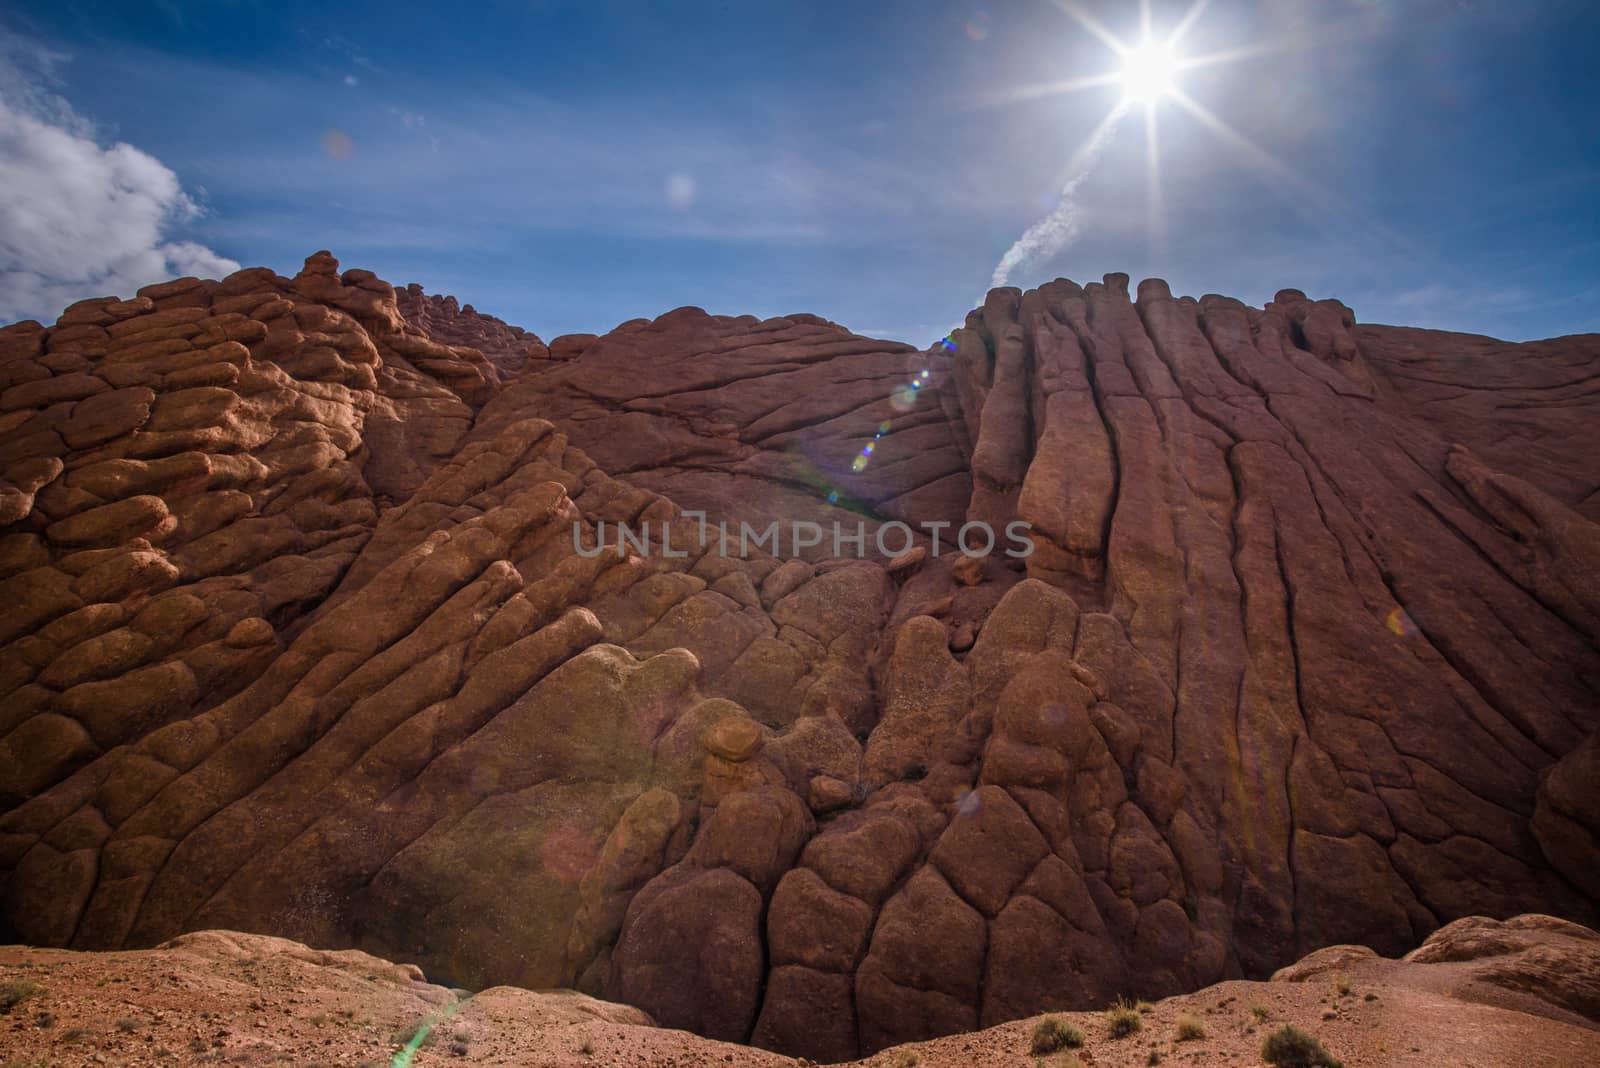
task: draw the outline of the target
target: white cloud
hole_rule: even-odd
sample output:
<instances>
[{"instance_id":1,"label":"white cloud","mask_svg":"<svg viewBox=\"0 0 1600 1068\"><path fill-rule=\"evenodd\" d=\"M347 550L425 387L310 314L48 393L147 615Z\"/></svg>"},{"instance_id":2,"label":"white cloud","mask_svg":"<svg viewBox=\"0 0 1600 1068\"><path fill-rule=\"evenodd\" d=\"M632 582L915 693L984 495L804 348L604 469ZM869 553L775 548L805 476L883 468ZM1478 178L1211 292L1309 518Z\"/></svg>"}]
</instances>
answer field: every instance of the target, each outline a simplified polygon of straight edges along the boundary
<instances>
[{"instance_id":1,"label":"white cloud","mask_svg":"<svg viewBox=\"0 0 1600 1068\"><path fill-rule=\"evenodd\" d=\"M195 242L174 239L172 230L202 213L170 168L137 147L119 142L103 148L92 127L61 98L42 90L10 61L10 47L0 51L0 119L0 323L33 317L49 322L68 304L91 296L130 296L141 286L186 274L218 278L239 268L239 264Z\"/></svg>"}]
</instances>

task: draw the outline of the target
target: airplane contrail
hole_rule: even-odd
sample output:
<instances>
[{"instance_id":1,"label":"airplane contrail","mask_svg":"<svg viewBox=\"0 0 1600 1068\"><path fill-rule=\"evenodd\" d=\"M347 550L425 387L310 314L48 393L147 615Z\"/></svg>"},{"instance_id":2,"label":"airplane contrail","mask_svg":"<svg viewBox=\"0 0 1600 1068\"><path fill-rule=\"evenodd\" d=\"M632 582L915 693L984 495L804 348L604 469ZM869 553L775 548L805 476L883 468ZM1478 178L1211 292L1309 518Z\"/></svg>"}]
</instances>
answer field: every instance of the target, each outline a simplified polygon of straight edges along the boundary
<instances>
[{"instance_id":1,"label":"airplane contrail","mask_svg":"<svg viewBox=\"0 0 1600 1068\"><path fill-rule=\"evenodd\" d=\"M1012 272L1022 266L1057 254L1073 242L1080 232L1080 213L1077 198L1078 188L1092 173L1128 110L1125 105L1118 105L1099 125L1072 158L1055 208L1028 228L1004 255L994 269L989 288L1005 287Z\"/></svg>"}]
</instances>

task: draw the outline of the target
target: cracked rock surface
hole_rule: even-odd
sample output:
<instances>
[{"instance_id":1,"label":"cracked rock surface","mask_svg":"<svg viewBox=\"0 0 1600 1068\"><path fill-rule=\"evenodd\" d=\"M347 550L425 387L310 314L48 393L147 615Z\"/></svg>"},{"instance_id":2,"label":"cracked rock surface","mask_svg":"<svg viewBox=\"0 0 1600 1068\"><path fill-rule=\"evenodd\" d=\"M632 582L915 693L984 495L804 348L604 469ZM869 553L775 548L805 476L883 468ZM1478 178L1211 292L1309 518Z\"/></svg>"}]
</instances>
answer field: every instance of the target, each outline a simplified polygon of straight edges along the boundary
<instances>
[{"instance_id":1,"label":"cracked rock surface","mask_svg":"<svg viewBox=\"0 0 1600 1068\"><path fill-rule=\"evenodd\" d=\"M413 962L453 987L565 986L641 1008L661 1024L825 1062L1124 995L1160 998L1236 977L1260 978L1321 946L1354 943L1396 956L1459 917L1541 912L1593 925L1600 863L1600 458L1600 337L1524 343L1358 324L1348 308L1286 289L1261 310L1224 297L1174 298L1159 279L998 290L928 352L859 336L815 316L718 318L692 308L545 343L453 300L395 288L318 252L293 279L260 268L73 305L55 324L0 328L0 908L13 940L88 950L151 946L189 931L230 927ZM1030 525L1032 555L963 557L957 533L965 522ZM742 544L739 529L776 523L780 541ZM797 547L786 531L798 520L821 534Z\"/></svg>"}]
</instances>

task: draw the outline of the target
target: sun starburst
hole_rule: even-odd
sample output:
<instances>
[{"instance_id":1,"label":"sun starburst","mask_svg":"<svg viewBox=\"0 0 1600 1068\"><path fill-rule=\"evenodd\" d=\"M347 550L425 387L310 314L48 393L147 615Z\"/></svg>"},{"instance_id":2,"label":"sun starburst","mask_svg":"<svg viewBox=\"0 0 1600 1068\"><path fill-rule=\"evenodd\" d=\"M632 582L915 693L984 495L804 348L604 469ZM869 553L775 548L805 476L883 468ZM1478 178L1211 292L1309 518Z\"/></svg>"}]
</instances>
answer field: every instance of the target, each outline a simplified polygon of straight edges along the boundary
<instances>
[{"instance_id":1,"label":"sun starburst","mask_svg":"<svg viewBox=\"0 0 1600 1068\"><path fill-rule=\"evenodd\" d=\"M1127 52L1123 58L1121 78L1128 99L1133 103L1150 104L1172 93L1176 88L1176 77L1179 67L1179 59L1171 42L1147 38Z\"/></svg>"},{"instance_id":2,"label":"sun starburst","mask_svg":"<svg viewBox=\"0 0 1600 1068\"><path fill-rule=\"evenodd\" d=\"M1377 230L1342 200L1253 142L1195 99L1181 84L1185 71L1228 64L1296 47L1294 40L1265 40L1217 51L1189 53L1182 46L1211 0L1195 0L1170 28L1153 26L1149 0L1140 0L1138 33L1131 42L1120 37L1074 0L1053 0L1055 5L1108 48L1117 65L1108 71L1045 84L1021 86L986 96L977 106L992 107L1063 94L1120 87L1121 92L1108 113L1072 155L1061 179L1060 201L1054 210L1034 225L1010 248L993 273L997 286L1027 261L1051 257L1074 238L1080 227L1076 193L1125 118L1139 112L1144 119L1147 180L1147 228L1152 256L1159 263L1166 253L1158 117L1162 111L1174 110L1213 134L1273 191L1300 212L1311 206L1325 228L1337 219L1337 230L1345 233Z\"/></svg>"}]
</instances>

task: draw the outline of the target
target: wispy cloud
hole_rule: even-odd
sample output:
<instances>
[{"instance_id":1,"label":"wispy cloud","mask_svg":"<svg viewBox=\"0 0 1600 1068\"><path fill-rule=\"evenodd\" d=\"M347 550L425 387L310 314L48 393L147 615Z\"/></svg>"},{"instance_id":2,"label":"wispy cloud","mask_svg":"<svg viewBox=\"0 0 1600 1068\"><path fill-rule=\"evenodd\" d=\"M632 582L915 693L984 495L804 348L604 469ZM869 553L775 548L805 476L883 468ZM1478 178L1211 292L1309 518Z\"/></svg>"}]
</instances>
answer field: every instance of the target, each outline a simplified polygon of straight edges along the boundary
<instances>
[{"instance_id":1,"label":"wispy cloud","mask_svg":"<svg viewBox=\"0 0 1600 1068\"><path fill-rule=\"evenodd\" d=\"M177 104L200 82L243 111L260 108L266 119L253 127L221 130L195 158L208 184L258 205L301 206L307 217L337 202L347 205L338 224L351 225L360 217L447 214L453 226L591 234L626 238L804 245L860 244L901 234L907 225L931 226L951 217L971 219L993 185L996 165L978 155L971 166L929 165L926 146L904 147L893 130L842 137L819 152L813 131L789 128L780 116L746 136L732 136L716 115L633 108L582 98L558 103L513 83L486 79L438 86L422 82L378 100L357 91L330 98L324 73L315 63L265 79L250 69L124 47L111 58L119 70L137 71L147 94ZM336 127L353 142L348 158L329 160L316 141L324 126Z\"/></svg>"},{"instance_id":2,"label":"wispy cloud","mask_svg":"<svg viewBox=\"0 0 1600 1068\"><path fill-rule=\"evenodd\" d=\"M196 242L178 239L174 229L202 214L199 204L183 189L175 173L150 154L124 142L102 145L93 126L50 88L64 58L8 34L0 37L0 322L32 317L51 318L66 305L93 295L129 295L143 285L181 275L219 276L238 269L239 264Z\"/></svg>"}]
</instances>

